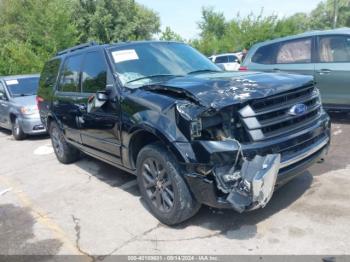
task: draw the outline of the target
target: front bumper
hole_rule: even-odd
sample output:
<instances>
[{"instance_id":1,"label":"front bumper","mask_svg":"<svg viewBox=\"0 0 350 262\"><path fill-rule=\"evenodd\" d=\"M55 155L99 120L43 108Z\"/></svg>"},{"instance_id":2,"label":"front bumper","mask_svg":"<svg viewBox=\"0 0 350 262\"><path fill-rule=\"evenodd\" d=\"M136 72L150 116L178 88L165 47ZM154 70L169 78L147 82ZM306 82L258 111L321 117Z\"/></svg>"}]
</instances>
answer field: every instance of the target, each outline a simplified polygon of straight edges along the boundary
<instances>
[{"instance_id":1,"label":"front bumper","mask_svg":"<svg viewBox=\"0 0 350 262\"><path fill-rule=\"evenodd\" d=\"M189 173L186 177L188 183L194 195L198 201L209 206L220 208L227 208L234 209L239 212L253 210L265 206L270 199L275 188L280 186L297 176L303 173L306 169L319 160L324 157L328 150L330 143L330 124L329 117L325 114L317 123L305 129L290 136L261 144L254 144L242 147L244 153L249 154L255 151L255 157L246 162L247 165L255 166L256 169L244 170L244 163L240 171L240 174L248 184L248 188L244 188L244 183L238 187L243 190L223 190L221 181L217 179L218 175L214 173L208 176L195 172ZM276 144L283 145L292 141L295 145L292 150L287 150L271 153L271 148L275 148ZM299 138L307 138L307 142L303 142L298 145ZM209 145L202 151L202 155L206 150L211 150ZM260 185L260 189L256 191L257 185Z\"/></svg>"},{"instance_id":2,"label":"front bumper","mask_svg":"<svg viewBox=\"0 0 350 262\"><path fill-rule=\"evenodd\" d=\"M21 118L20 117L19 122L24 133L30 135L38 135L47 133L45 128L40 119L41 118Z\"/></svg>"}]
</instances>

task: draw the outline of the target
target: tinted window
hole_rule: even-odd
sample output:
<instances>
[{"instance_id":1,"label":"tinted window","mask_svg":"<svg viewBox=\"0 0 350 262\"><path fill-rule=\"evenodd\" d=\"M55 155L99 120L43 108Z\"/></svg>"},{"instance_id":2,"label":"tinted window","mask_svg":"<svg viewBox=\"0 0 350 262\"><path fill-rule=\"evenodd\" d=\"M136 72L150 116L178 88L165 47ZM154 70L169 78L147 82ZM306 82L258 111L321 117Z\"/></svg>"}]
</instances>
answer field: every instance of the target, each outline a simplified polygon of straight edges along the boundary
<instances>
[{"instance_id":1,"label":"tinted window","mask_svg":"<svg viewBox=\"0 0 350 262\"><path fill-rule=\"evenodd\" d=\"M103 54L96 52L91 52L86 54L83 65L82 70L82 88L83 92L90 93L95 93L96 91L105 89L106 85L107 71L105 60Z\"/></svg>"},{"instance_id":2,"label":"tinted window","mask_svg":"<svg viewBox=\"0 0 350 262\"><path fill-rule=\"evenodd\" d=\"M228 62L232 63L235 62L239 61L239 60L236 56L232 55L230 56L228 56Z\"/></svg>"},{"instance_id":3,"label":"tinted window","mask_svg":"<svg viewBox=\"0 0 350 262\"><path fill-rule=\"evenodd\" d=\"M350 62L350 37L348 36L328 36L324 37L320 37L319 48L319 54L320 62Z\"/></svg>"},{"instance_id":4,"label":"tinted window","mask_svg":"<svg viewBox=\"0 0 350 262\"><path fill-rule=\"evenodd\" d=\"M275 64L276 58L276 53L278 48L278 44L268 44L270 45L266 45L259 48L257 50L255 53L252 58L252 62L260 64Z\"/></svg>"},{"instance_id":5,"label":"tinted window","mask_svg":"<svg viewBox=\"0 0 350 262\"><path fill-rule=\"evenodd\" d=\"M63 69L60 84L60 90L66 92L80 92L80 84L79 86L80 78L80 70L82 59L82 54L78 55L72 56L66 59Z\"/></svg>"},{"instance_id":6,"label":"tinted window","mask_svg":"<svg viewBox=\"0 0 350 262\"><path fill-rule=\"evenodd\" d=\"M300 63L310 63L311 61L311 45L312 41L311 38L304 38L302 39L294 40L281 43L278 54L277 53L276 63L279 64Z\"/></svg>"},{"instance_id":7,"label":"tinted window","mask_svg":"<svg viewBox=\"0 0 350 262\"><path fill-rule=\"evenodd\" d=\"M58 74L61 61L60 59L53 59L55 60L48 61L45 65L43 71L42 71L39 84L40 88L53 88L56 82Z\"/></svg>"},{"instance_id":8,"label":"tinted window","mask_svg":"<svg viewBox=\"0 0 350 262\"><path fill-rule=\"evenodd\" d=\"M26 78L12 79L5 80L5 83L11 96L15 97L18 96L25 96L36 95L38 87L39 81L39 77L30 77Z\"/></svg>"},{"instance_id":9,"label":"tinted window","mask_svg":"<svg viewBox=\"0 0 350 262\"><path fill-rule=\"evenodd\" d=\"M228 57L226 56L220 56L216 58L215 63L227 63L228 61Z\"/></svg>"}]
</instances>

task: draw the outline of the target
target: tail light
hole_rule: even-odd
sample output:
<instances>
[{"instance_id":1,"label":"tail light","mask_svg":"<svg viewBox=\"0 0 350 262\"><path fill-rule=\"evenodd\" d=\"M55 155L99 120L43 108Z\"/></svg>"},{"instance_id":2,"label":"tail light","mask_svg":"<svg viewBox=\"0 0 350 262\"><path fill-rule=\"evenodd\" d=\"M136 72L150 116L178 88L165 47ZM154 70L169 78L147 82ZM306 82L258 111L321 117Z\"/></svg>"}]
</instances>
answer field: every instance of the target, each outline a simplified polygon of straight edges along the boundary
<instances>
[{"instance_id":1,"label":"tail light","mask_svg":"<svg viewBox=\"0 0 350 262\"><path fill-rule=\"evenodd\" d=\"M239 71L248 71L248 67L244 66L240 66Z\"/></svg>"}]
</instances>

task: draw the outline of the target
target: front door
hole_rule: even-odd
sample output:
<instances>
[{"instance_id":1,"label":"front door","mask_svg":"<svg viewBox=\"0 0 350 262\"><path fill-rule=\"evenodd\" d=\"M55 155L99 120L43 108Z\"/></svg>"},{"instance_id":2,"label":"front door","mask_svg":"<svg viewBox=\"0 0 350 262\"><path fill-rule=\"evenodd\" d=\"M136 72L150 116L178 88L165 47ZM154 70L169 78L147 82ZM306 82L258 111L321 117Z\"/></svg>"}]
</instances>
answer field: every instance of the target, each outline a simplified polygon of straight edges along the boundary
<instances>
[{"instance_id":1,"label":"front door","mask_svg":"<svg viewBox=\"0 0 350 262\"><path fill-rule=\"evenodd\" d=\"M318 63L315 64L315 75L316 85L320 90L323 102L326 106L337 107L350 107L350 35L329 35L327 36L320 36L318 39Z\"/></svg>"},{"instance_id":2,"label":"front door","mask_svg":"<svg viewBox=\"0 0 350 262\"><path fill-rule=\"evenodd\" d=\"M120 135L120 115L119 104L115 95L113 97L113 79L111 73L108 68L105 56L102 50L97 50L86 53L82 66L82 74L81 81L82 97L84 97L84 101L85 109L81 117L79 124L80 124L82 143L86 146L98 150L107 155L105 156L111 155L113 163L114 162L120 163L121 150ZM97 99L97 92L101 92L109 98L105 101L101 101Z\"/></svg>"}]
</instances>

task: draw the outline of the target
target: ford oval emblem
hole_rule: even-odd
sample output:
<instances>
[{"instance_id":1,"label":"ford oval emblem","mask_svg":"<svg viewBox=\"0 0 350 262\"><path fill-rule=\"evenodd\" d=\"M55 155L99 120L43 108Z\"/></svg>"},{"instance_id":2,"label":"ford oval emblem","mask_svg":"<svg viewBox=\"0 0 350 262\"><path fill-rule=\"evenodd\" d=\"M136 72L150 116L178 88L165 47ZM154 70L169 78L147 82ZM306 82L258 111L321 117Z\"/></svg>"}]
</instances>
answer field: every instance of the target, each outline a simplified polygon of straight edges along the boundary
<instances>
[{"instance_id":1,"label":"ford oval emblem","mask_svg":"<svg viewBox=\"0 0 350 262\"><path fill-rule=\"evenodd\" d=\"M290 108L289 113L289 115L291 115L295 116L304 114L307 110L307 106L305 104L299 103L301 104L297 104Z\"/></svg>"}]
</instances>

